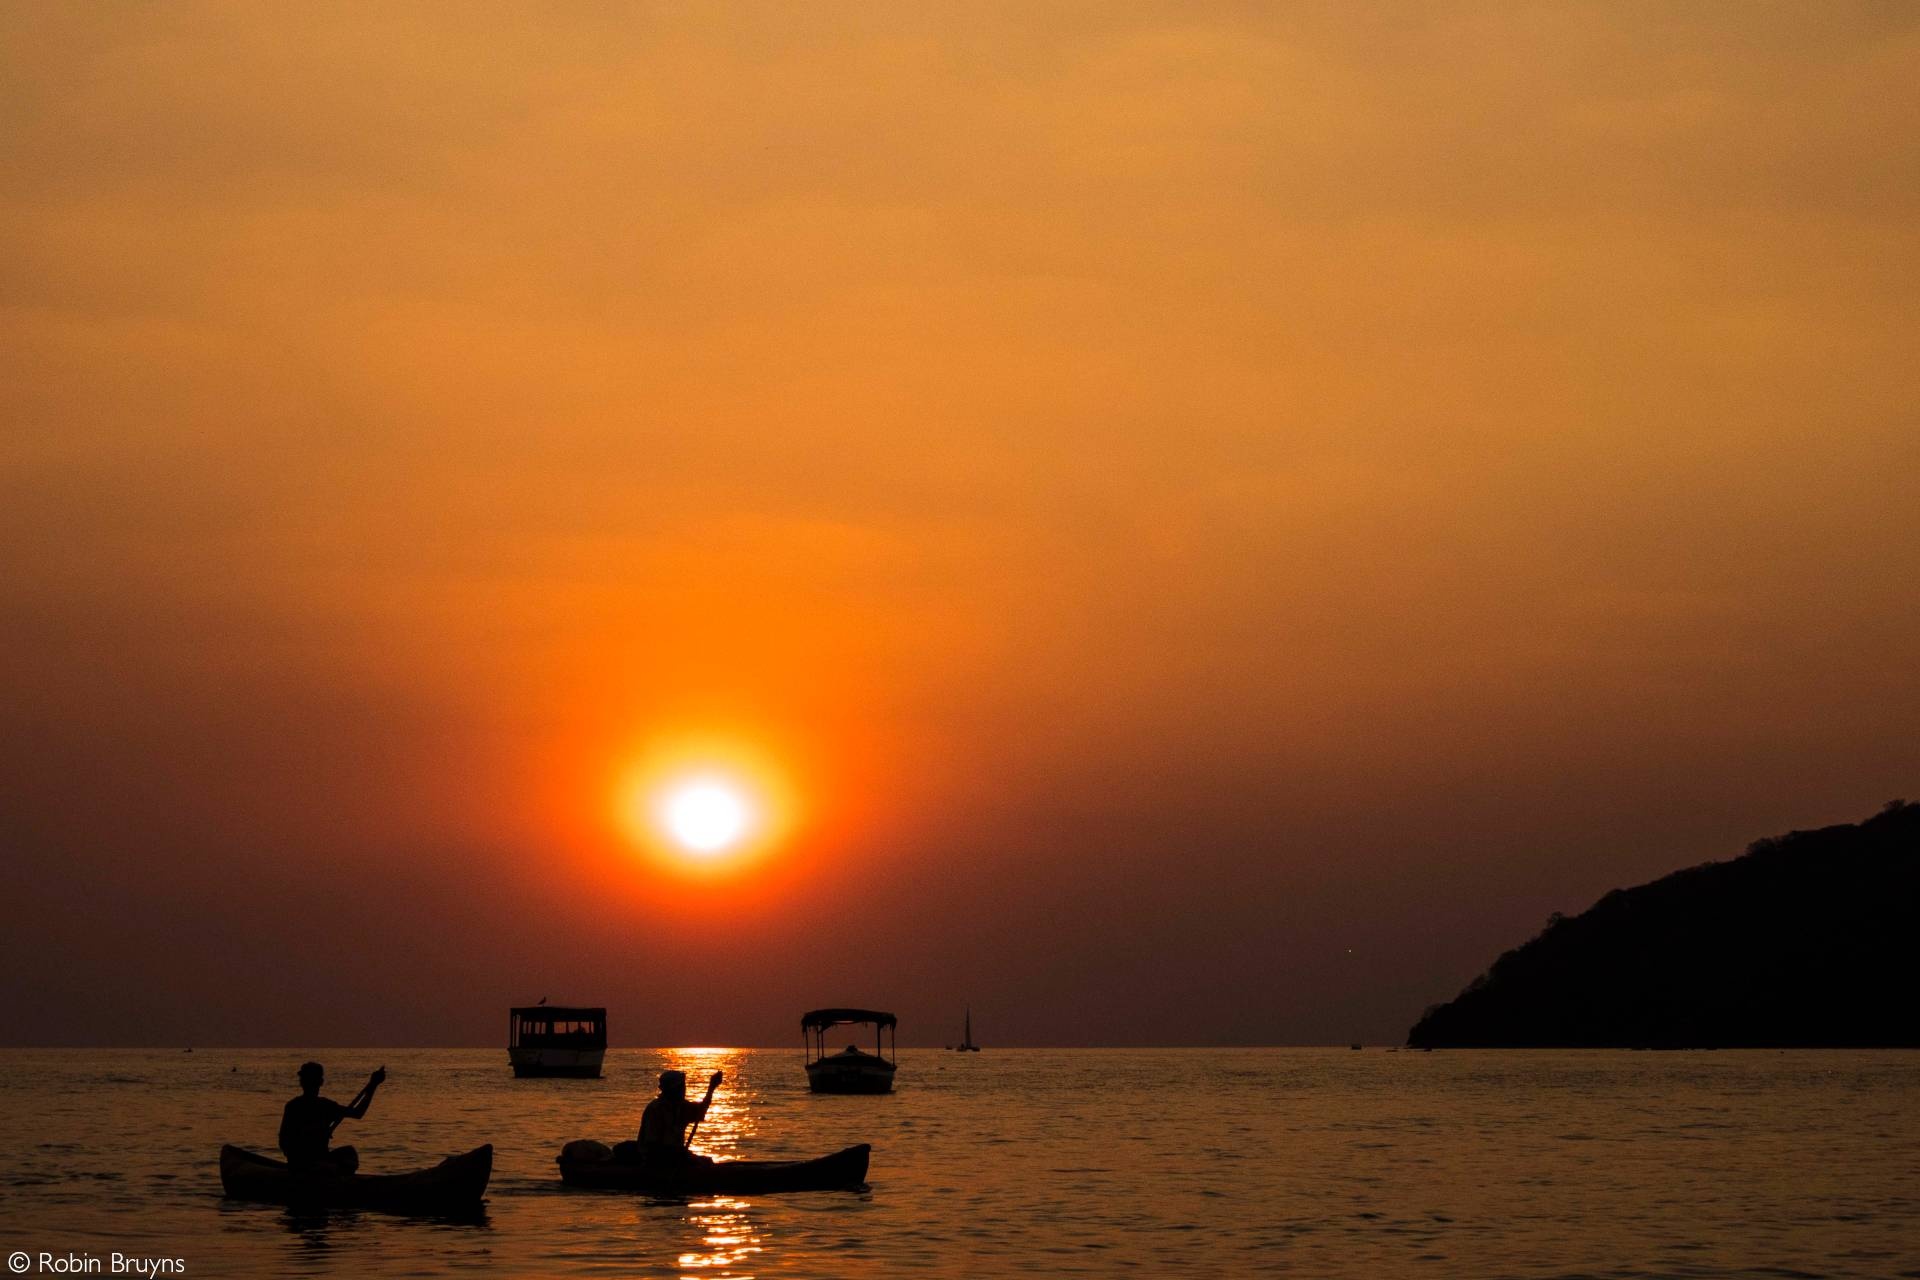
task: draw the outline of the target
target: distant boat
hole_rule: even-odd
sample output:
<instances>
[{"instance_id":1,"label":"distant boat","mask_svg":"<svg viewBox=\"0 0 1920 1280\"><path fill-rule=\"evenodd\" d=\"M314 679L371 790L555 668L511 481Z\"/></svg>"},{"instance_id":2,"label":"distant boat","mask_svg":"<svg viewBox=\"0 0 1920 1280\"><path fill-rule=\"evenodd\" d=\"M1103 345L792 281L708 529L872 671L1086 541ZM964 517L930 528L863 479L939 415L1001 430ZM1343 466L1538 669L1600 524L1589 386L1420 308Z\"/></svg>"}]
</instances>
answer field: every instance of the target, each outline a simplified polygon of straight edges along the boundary
<instances>
[{"instance_id":1,"label":"distant boat","mask_svg":"<svg viewBox=\"0 0 1920 1280\"><path fill-rule=\"evenodd\" d=\"M960 1044L947 1046L951 1051L968 1052L980 1052L980 1046L972 1042L970 1012L970 1006L966 1012L964 1023L963 1038Z\"/></svg>"},{"instance_id":2,"label":"distant boat","mask_svg":"<svg viewBox=\"0 0 1920 1280\"><path fill-rule=\"evenodd\" d=\"M543 1001L538 1005L510 1009L509 1058L516 1078L600 1078L607 1042L606 1008L552 1006Z\"/></svg>"},{"instance_id":3,"label":"distant boat","mask_svg":"<svg viewBox=\"0 0 1920 1280\"><path fill-rule=\"evenodd\" d=\"M852 1008L829 1008L810 1011L802 1019L803 1038L809 1057L805 1064L810 1090L815 1093L882 1094L891 1092L898 1062L886 1056L882 1037L894 1036L894 1054L897 1059L897 1018L890 1012ZM871 1055L851 1044L837 1054L828 1055L825 1048L826 1031L839 1025L875 1025L876 1049Z\"/></svg>"}]
</instances>

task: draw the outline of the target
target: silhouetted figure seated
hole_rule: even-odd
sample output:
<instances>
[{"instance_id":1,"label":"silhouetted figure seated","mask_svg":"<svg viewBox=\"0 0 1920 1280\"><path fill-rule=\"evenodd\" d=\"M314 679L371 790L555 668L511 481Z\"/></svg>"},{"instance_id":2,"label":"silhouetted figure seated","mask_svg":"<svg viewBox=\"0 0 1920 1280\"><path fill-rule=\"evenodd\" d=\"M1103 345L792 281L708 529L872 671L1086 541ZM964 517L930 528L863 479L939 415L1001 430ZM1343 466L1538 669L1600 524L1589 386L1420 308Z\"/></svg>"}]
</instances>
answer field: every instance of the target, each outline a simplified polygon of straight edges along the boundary
<instances>
[{"instance_id":1,"label":"silhouetted figure seated","mask_svg":"<svg viewBox=\"0 0 1920 1280\"><path fill-rule=\"evenodd\" d=\"M350 1146L329 1150L332 1132L341 1120L363 1118L379 1085L385 1080L384 1067L372 1072L367 1085L353 1103L345 1106L318 1094L325 1078L322 1066L315 1062L308 1062L299 1067L298 1078L303 1092L285 1105L277 1142L290 1167L314 1171L350 1174L357 1170L357 1152Z\"/></svg>"},{"instance_id":2,"label":"silhouetted figure seated","mask_svg":"<svg viewBox=\"0 0 1920 1280\"><path fill-rule=\"evenodd\" d=\"M697 1103L686 1098L686 1075L679 1070L666 1070L659 1076L660 1094L644 1108L636 1143L638 1159L648 1163L711 1163L710 1158L693 1155L687 1148L686 1129L704 1117L710 1104L711 1092L722 1080L723 1073L715 1072L709 1082L708 1098Z\"/></svg>"}]
</instances>

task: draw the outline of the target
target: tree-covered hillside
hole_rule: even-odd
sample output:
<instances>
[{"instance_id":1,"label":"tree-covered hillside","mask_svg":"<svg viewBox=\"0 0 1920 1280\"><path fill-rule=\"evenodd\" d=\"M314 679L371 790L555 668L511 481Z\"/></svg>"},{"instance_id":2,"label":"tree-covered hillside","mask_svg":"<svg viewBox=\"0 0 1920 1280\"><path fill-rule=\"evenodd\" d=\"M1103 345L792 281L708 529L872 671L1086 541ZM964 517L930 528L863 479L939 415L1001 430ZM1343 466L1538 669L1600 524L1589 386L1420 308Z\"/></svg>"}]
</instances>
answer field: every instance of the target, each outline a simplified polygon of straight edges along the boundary
<instances>
[{"instance_id":1,"label":"tree-covered hillside","mask_svg":"<svg viewBox=\"0 0 1920 1280\"><path fill-rule=\"evenodd\" d=\"M1723 1047L1746 1046L1917 1046L1920 1037L1920 805L1895 802L1867 821L1760 840L1735 860L1700 865L1634 888L1612 891L1582 915L1551 918L1541 935L1502 956L1454 1000L1429 1009L1408 1034L1412 1047L1512 1046Z\"/></svg>"}]
</instances>

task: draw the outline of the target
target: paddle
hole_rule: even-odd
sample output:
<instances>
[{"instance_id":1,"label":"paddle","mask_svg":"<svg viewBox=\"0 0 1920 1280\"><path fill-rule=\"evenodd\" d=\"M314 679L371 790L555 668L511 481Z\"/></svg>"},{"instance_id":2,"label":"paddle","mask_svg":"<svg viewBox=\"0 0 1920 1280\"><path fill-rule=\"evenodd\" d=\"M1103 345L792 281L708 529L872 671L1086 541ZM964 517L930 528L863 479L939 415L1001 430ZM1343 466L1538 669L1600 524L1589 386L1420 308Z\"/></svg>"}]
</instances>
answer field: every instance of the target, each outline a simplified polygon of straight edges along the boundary
<instances>
[{"instance_id":1,"label":"paddle","mask_svg":"<svg viewBox=\"0 0 1920 1280\"><path fill-rule=\"evenodd\" d=\"M692 1142L700 1124L704 1119L706 1112L723 1077L723 1072L717 1070L710 1078L709 1085L702 1106L702 1114L688 1130L684 1145L686 1149L690 1151Z\"/></svg>"},{"instance_id":2,"label":"paddle","mask_svg":"<svg viewBox=\"0 0 1920 1280\"><path fill-rule=\"evenodd\" d=\"M354 1110L364 1101L370 1099L375 1088L384 1081L385 1075L384 1065L369 1077L368 1082L347 1105L342 1114L338 1115L329 1122L328 1131L330 1137L340 1123L347 1117L345 1113Z\"/></svg>"}]
</instances>

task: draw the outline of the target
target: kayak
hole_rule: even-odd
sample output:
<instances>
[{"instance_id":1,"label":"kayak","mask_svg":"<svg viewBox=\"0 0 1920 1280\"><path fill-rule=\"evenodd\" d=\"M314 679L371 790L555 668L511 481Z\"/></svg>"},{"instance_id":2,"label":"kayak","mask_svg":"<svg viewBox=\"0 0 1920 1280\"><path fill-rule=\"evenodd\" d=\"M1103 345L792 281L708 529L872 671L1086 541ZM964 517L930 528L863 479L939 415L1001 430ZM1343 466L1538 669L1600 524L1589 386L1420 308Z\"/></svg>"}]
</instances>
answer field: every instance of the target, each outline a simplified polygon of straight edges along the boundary
<instances>
[{"instance_id":1,"label":"kayak","mask_svg":"<svg viewBox=\"0 0 1920 1280\"><path fill-rule=\"evenodd\" d=\"M294 1171L285 1163L228 1144L221 1149L220 1170L225 1195L236 1199L301 1206L371 1208L403 1213L445 1213L478 1208L488 1183L492 1164L491 1144L447 1159L432 1168L391 1175L346 1174L330 1171Z\"/></svg>"},{"instance_id":2,"label":"kayak","mask_svg":"<svg viewBox=\"0 0 1920 1280\"><path fill-rule=\"evenodd\" d=\"M817 1159L798 1161L742 1160L663 1165L619 1159L606 1145L589 1140L569 1143L557 1159L563 1182L570 1187L625 1191L672 1198L725 1194L762 1194L819 1190L858 1189L865 1184L871 1145L863 1143Z\"/></svg>"}]
</instances>

